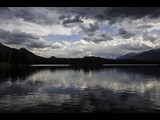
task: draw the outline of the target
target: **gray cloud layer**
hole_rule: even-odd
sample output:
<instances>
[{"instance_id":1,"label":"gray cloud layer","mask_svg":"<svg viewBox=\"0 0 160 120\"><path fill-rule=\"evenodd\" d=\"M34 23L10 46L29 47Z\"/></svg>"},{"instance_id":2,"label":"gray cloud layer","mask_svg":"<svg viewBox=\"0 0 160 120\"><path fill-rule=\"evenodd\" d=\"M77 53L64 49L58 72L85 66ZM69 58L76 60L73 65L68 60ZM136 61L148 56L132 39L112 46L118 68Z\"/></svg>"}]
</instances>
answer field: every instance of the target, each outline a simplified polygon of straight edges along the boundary
<instances>
[{"instance_id":1,"label":"gray cloud layer","mask_svg":"<svg viewBox=\"0 0 160 120\"><path fill-rule=\"evenodd\" d=\"M29 48L34 48L38 49L45 48L58 49L63 47L63 43L56 43L52 42L52 44L46 40L42 39L42 35L44 32L46 36L52 34L52 36L57 33L63 32L63 36L65 33L72 36L72 34L77 33L77 34L82 33L82 37L78 41L80 44L82 41L85 42L81 44L92 44L96 46L90 46L90 50L84 49L88 47L84 45L79 48L72 50L69 47L60 52L64 52L62 55L68 50L71 51L66 54L75 55L79 55L84 53L89 54L93 53L97 55L103 55L108 54L100 49L101 48L106 45L103 49L105 51L110 50L111 56L114 51L116 55L120 54L116 51L119 49L120 51L126 49L130 51L139 51L148 49L153 46L154 43L159 44L159 38L154 34L153 30L156 29L157 35L159 31L158 24L159 21L153 22L155 19L159 19L160 15L160 7L98 7L45 7L41 8L33 7L0 7L0 25L5 27L1 27L0 32L0 42L10 45L23 45ZM129 43L123 44L117 42L121 37L124 43L132 38L138 39L135 41L131 41L136 44L130 45ZM117 50L110 49L111 45L109 42L115 44ZM141 39L139 36L143 37L142 38L141 42L143 42L138 44L138 40ZM98 50L96 47L101 44L102 44ZM39 31L38 35L30 33L35 33ZM144 34L146 31L150 33ZM114 28L114 34L112 30ZM102 30L102 25L104 27ZM70 29L71 31L67 33ZM35 28L34 30L31 28ZM78 46L74 46L75 48ZM84 50L77 50L82 49ZM135 23L135 25L132 24ZM149 29L150 31L147 31Z\"/></svg>"},{"instance_id":2,"label":"gray cloud layer","mask_svg":"<svg viewBox=\"0 0 160 120\"><path fill-rule=\"evenodd\" d=\"M100 33L102 32L95 34L91 33L83 37L84 40L89 42L90 41L94 42L95 43L99 43L105 41L112 40L114 39L110 36L106 34L108 33Z\"/></svg>"},{"instance_id":3,"label":"gray cloud layer","mask_svg":"<svg viewBox=\"0 0 160 120\"><path fill-rule=\"evenodd\" d=\"M126 18L137 19L142 18L148 16L150 18L156 18L160 17L160 8L158 7L75 7L69 8L71 7L68 7L64 8L56 8L56 10L63 14L65 13L70 14L77 14L83 17L84 18L93 18L101 21L105 20L109 20L111 24L112 24L122 19Z\"/></svg>"},{"instance_id":4,"label":"gray cloud layer","mask_svg":"<svg viewBox=\"0 0 160 120\"><path fill-rule=\"evenodd\" d=\"M5 31L1 29L0 30L0 41L5 44L12 45L22 45L27 47L28 48L43 48L50 47L54 49L59 48L59 46L55 46L48 43L44 41L40 40L40 37L34 34L29 34L22 32L17 31L13 32Z\"/></svg>"},{"instance_id":5,"label":"gray cloud layer","mask_svg":"<svg viewBox=\"0 0 160 120\"><path fill-rule=\"evenodd\" d=\"M142 26L137 26L137 29L143 29L152 28L154 26L150 25L140 25Z\"/></svg>"},{"instance_id":6,"label":"gray cloud layer","mask_svg":"<svg viewBox=\"0 0 160 120\"><path fill-rule=\"evenodd\" d=\"M64 21L62 23L62 24L66 24L75 23L79 23L83 22L80 18L80 16L79 15L75 16L72 20L69 16L60 16L59 19Z\"/></svg>"},{"instance_id":7,"label":"gray cloud layer","mask_svg":"<svg viewBox=\"0 0 160 120\"><path fill-rule=\"evenodd\" d=\"M143 34L143 36L142 36L145 41L149 41L154 42L158 39L156 36L149 34Z\"/></svg>"},{"instance_id":8,"label":"gray cloud layer","mask_svg":"<svg viewBox=\"0 0 160 120\"><path fill-rule=\"evenodd\" d=\"M99 26L97 22L93 23L90 23L89 26L81 25L80 24L80 28L81 28L83 32L87 33L96 32L94 31L99 30Z\"/></svg>"},{"instance_id":9,"label":"gray cloud layer","mask_svg":"<svg viewBox=\"0 0 160 120\"><path fill-rule=\"evenodd\" d=\"M81 21L80 17L85 18L93 18L101 21L104 20L108 20L111 22L109 23L114 23L121 19L128 17L128 18L135 19L143 18L143 17L147 16L150 18L155 18L160 17L160 8L158 7L60 7L62 8L56 7L41 8L37 8L31 7L33 8L23 7L16 7L12 8L8 7L1 7L0 10L0 16L4 18L21 18L25 20L26 21L33 22L41 24L51 24L55 22L54 19L51 19L51 16L47 16L49 13L55 11L61 14L61 17L58 18L62 20L62 19L67 18L64 23L77 22L82 22L82 19ZM76 16L75 19L70 19L66 14L73 16L75 15Z\"/></svg>"},{"instance_id":10,"label":"gray cloud layer","mask_svg":"<svg viewBox=\"0 0 160 120\"><path fill-rule=\"evenodd\" d=\"M41 24L52 24L56 21L52 18L53 17L49 15L51 11L47 10L49 9L44 8L28 7L1 7L0 10L0 17L3 19L13 19L20 18L24 20L24 21L36 23Z\"/></svg>"},{"instance_id":11,"label":"gray cloud layer","mask_svg":"<svg viewBox=\"0 0 160 120\"><path fill-rule=\"evenodd\" d=\"M119 35L123 38L127 39L132 37L136 35L135 34L131 32L126 31L124 28L120 28L119 31Z\"/></svg>"}]
</instances>

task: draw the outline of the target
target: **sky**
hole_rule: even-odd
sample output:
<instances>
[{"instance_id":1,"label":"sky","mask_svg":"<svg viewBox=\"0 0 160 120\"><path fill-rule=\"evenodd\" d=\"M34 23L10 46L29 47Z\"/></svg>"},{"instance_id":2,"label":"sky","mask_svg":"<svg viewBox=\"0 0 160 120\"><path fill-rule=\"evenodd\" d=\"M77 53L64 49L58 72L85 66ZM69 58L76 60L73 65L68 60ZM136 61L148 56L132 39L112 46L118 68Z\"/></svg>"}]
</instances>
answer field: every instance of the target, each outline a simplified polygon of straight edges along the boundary
<instances>
[{"instance_id":1,"label":"sky","mask_svg":"<svg viewBox=\"0 0 160 120\"><path fill-rule=\"evenodd\" d=\"M95 56L107 58L115 58L128 53L135 52L139 52L146 51L152 49L156 49L160 48L160 7L0 7L0 42L5 45L15 48L25 48L39 56L47 57L47 58L52 56L59 57L74 57Z\"/></svg>"}]
</instances>

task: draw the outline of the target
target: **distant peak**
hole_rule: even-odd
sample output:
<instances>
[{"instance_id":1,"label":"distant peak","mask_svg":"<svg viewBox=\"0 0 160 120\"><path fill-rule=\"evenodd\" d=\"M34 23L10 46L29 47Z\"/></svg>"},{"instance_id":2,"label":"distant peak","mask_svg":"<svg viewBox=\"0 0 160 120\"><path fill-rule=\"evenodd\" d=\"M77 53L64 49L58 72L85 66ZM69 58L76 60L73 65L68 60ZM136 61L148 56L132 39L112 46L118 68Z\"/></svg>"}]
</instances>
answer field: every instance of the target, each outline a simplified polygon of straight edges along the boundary
<instances>
[{"instance_id":1,"label":"distant peak","mask_svg":"<svg viewBox=\"0 0 160 120\"><path fill-rule=\"evenodd\" d=\"M20 48L19 51L26 52L31 52L29 51L28 50L24 48Z\"/></svg>"},{"instance_id":2,"label":"distant peak","mask_svg":"<svg viewBox=\"0 0 160 120\"><path fill-rule=\"evenodd\" d=\"M160 48L156 49L152 49L155 51L156 51L160 52Z\"/></svg>"},{"instance_id":3,"label":"distant peak","mask_svg":"<svg viewBox=\"0 0 160 120\"><path fill-rule=\"evenodd\" d=\"M57 57L54 56L49 57L52 58L52 59Z\"/></svg>"},{"instance_id":4,"label":"distant peak","mask_svg":"<svg viewBox=\"0 0 160 120\"><path fill-rule=\"evenodd\" d=\"M24 50L26 48L20 48L20 50Z\"/></svg>"},{"instance_id":5,"label":"distant peak","mask_svg":"<svg viewBox=\"0 0 160 120\"><path fill-rule=\"evenodd\" d=\"M26 49L25 48L21 48L18 50L25 50L26 52Z\"/></svg>"}]
</instances>

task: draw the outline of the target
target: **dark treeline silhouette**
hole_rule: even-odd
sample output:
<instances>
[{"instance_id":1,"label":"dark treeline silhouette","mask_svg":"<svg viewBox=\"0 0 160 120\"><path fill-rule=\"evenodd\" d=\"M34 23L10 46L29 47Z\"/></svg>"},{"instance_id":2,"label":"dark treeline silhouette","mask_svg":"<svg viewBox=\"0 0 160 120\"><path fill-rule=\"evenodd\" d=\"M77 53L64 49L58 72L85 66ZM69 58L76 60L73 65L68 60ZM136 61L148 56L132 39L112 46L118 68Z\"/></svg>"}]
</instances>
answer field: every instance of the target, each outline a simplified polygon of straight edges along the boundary
<instances>
[{"instance_id":1,"label":"dark treeline silhouette","mask_svg":"<svg viewBox=\"0 0 160 120\"><path fill-rule=\"evenodd\" d=\"M93 56L86 56L82 58L57 58L49 59L48 63L55 64L68 64L72 66L78 67L79 66L92 67L99 66L103 66L105 64L160 64L160 62L159 61L155 61L139 60L134 60L118 59L114 59L116 60L111 59L107 59Z\"/></svg>"},{"instance_id":2,"label":"dark treeline silhouette","mask_svg":"<svg viewBox=\"0 0 160 120\"><path fill-rule=\"evenodd\" d=\"M148 55L151 55L152 51L148 53L146 53L142 55L143 57L140 58L139 56L141 56L140 54L137 58L139 58L141 59L136 59L136 57L134 57L134 59L118 59L112 60L114 59L108 59L92 56L86 56L82 58L57 58L53 56L49 58L45 58L40 56L38 56L29 51L24 48L19 49L10 48L1 44L0 45L0 63L6 63L12 65L20 66L24 66L32 64L68 64L72 66L78 67L79 66L92 67L99 66L103 66L103 64L160 64L160 60L159 59L155 59L156 58L158 57L158 53L160 58L160 54L159 51L154 51L155 55L155 56L153 60L151 59L152 57L147 58L150 60L144 59L142 58L144 58Z\"/></svg>"},{"instance_id":3,"label":"dark treeline silhouette","mask_svg":"<svg viewBox=\"0 0 160 120\"><path fill-rule=\"evenodd\" d=\"M11 51L7 51L6 54L5 59L4 57L4 62L8 63L12 65L28 65L29 63L28 59L27 58L26 53L22 51L14 49L11 49Z\"/></svg>"}]
</instances>

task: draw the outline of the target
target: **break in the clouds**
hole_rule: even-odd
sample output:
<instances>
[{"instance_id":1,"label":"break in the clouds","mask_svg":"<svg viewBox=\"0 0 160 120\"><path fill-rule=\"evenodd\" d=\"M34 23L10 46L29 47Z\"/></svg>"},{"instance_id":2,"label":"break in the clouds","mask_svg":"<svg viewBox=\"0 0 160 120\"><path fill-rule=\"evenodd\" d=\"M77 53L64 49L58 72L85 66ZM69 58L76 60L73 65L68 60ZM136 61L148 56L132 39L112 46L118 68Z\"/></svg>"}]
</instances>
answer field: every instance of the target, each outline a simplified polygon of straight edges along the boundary
<instances>
[{"instance_id":1,"label":"break in the clouds","mask_svg":"<svg viewBox=\"0 0 160 120\"><path fill-rule=\"evenodd\" d=\"M38 55L46 57L54 56L59 57L81 57L90 55L110 58L114 58L127 53L132 52L139 52L160 47L160 8L158 7L0 7L0 43L13 47L18 48L24 47Z\"/></svg>"}]
</instances>

